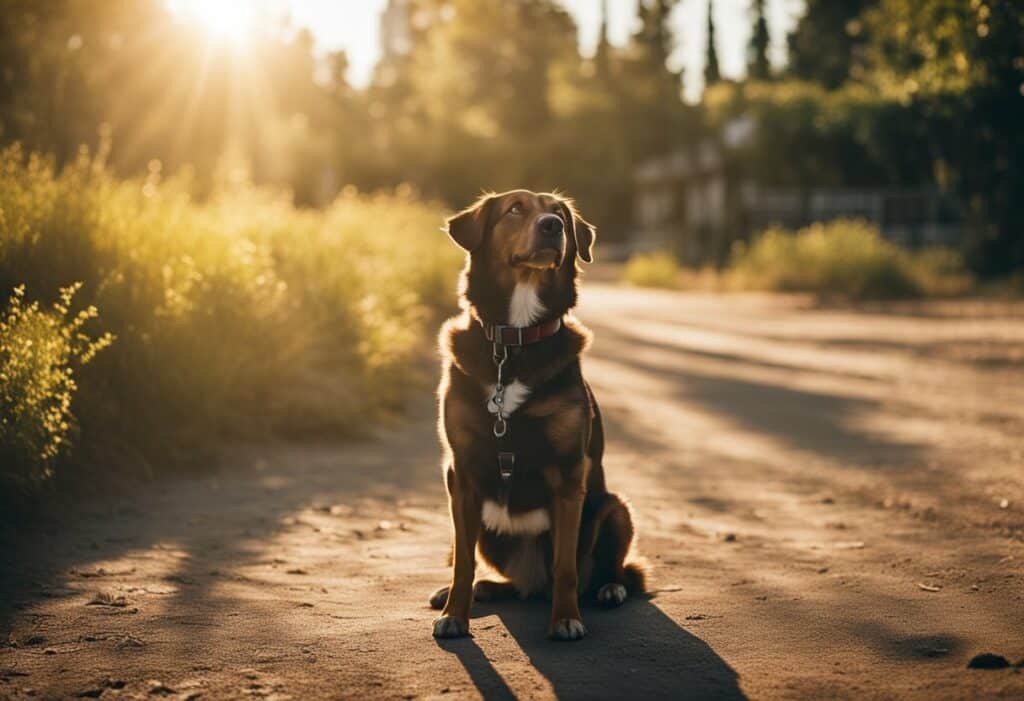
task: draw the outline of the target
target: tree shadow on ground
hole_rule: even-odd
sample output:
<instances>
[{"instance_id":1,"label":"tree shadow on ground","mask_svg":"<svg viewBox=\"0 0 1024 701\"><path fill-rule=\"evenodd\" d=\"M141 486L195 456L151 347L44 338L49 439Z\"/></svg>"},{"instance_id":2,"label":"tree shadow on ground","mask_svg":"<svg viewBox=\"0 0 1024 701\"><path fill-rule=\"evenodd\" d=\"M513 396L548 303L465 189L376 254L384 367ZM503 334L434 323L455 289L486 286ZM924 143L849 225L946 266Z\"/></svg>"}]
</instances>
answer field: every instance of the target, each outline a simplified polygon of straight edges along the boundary
<instances>
[{"instance_id":1,"label":"tree shadow on ground","mask_svg":"<svg viewBox=\"0 0 1024 701\"><path fill-rule=\"evenodd\" d=\"M97 565L122 559L145 560L152 549L172 548L184 554L165 578L178 592L166 598L169 611L178 608L178 599L186 595L193 603L212 601L208 591L233 577L234 569L261 564L273 557L259 549L292 529L310 528L294 516L318 504L345 504L368 498L392 503L401 496L436 493L441 485L435 456L419 447L435 442L433 423L423 420L433 412L433 401L425 401L415 409L414 419L391 434L390 450L381 449L379 440L352 444L267 442L241 446L229 463L207 475L159 482L150 488L81 504L60 513L48 514L31 527L0 531L0 564L0 593L0 640L7 640L16 622L49 600L82 597L83 591L107 589L122 581L119 572L97 572ZM136 568L127 564L116 569Z\"/></svg>"},{"instance_id":2,"label":"tree shadow on ground","mask_svg":"<svg viewBox=\"0 0 1024 701\"><path fill-rule=\"evenodd\" d=\"M769 436L799 450L807 451L837 463L853 460L860 466L884 463L889 466L906 464L919 454L921 446L896 440L855 425L858 417L873 415L882 405L878 402L863 398L792 388L767 379L763 381L737 377L728 373L728 365L720 372L697 369L691 361L708 356L683 346L642 342L644 348L655 348L663 357L659 360L636 357L635 340L614 330L602 329L602 343L594 352L596 357L648 375L663 383L677 406L699 406L759 434ZM740 367L738 358L716 358Z\"/></svg>"},{"instance_id":3,"label":"tree shadow on ground","mask_svg":"<svg viewBox=\"0 0 1024 701\"><path fill-rule=\"evenodd\" d=\"M901 353L916 358L945 361L982 369L1018 369L1024 362L1020 354L1022 342L1013 338L1002 338L995 323L989 324L992 328L931 340L919 338L908 332L897 335L881 333L859 335L849 332L816 333L812 335L774 333L744 326L726 320L701 322L667 318L653 314L637 314L635 320L660 324L701 334L713 334L723 338L745 339L826 351L852 351L866 353ZM799 366L760 360L751 356L699 350L688 347L689 351L727 360L731 359L768 368L793 369ZM1003 320L1011 324L1017 317L1012 314L1003 315L971 317L972 323ZM600 330L599 337L616 333L616 326L598 322L589 324L594 330ZM941 314L931 315L910 315L917 318L960 322L959 318ZM831 374L856 378L870 376L831 370ZM658 347L664 345L647 338L633 340L646 345ZM862 308L851 312L868 314ZM892 322L897 317L889 315Z\"/></svg>"},{"instance_id":4,"label":"tree shadow on ground","mask_svg":"<svg viewBox=\"0 0 1024 701\"><path fill-rule=\"evenodd\" d=\"M679 625L650 600L636 598L617 610L590 608L583 610L589 636L580 641L571 643L552 642L546 638L550 604L540 601L508 602L496 605L476 604L474 618L496 615L537 671L550 683L555 696L561 699L619 698L665 699L746 699L738 684L738 674L708 644ZM459 659L481 695L488 699L515 699L508 685L480 645L472 638L438 641L439 646Z\"/></svg>"}]
</instances>

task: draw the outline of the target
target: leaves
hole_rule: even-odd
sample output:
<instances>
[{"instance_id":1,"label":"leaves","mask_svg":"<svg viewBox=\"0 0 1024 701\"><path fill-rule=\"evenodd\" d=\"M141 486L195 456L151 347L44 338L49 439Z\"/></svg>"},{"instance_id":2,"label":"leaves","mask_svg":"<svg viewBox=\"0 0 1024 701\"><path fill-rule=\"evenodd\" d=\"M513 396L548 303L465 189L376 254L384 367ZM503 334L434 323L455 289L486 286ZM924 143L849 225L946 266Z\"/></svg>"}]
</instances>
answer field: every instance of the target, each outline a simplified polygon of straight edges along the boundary
<instances>
[{"instance_id":1,"label":"leaves","mask_svg":"<svg viewBox=\"0 0 1024 701\"><path fill-rule=\"evenodd\" d=\"M67 449L75 421L70 407L76 390L75 369L86 364L113 342L113 336L107 332L94 339L83 328L98 315L96 308L89 306L75 314L71 312L73 299L82 286L80 282L59 289L59 300L47 311L36 301L25 304L26 289L23 284L15 288L0 319L0 424L0 443L14 465L22 468L17 478L26 483L45 479L51 474L54 459Z\"/></svg>"},{"instance_id":2,"label":"leaves","mask_svg":"<svg viewBox=\"0 0 1024 701\"><path fill-rule=\"evenodd\" d=\"M129 460L128 470L177 467L185 454L201 453L222 430L344 434L363 429L368 420L402 406L419 368L411 361L437 308L452 301L452 284L462 257L431 234L444 218L442 206L419 199L410 188L368 197L347 189L328 209L315 211L297 207L283 194L239 182L203 202L192 199L187 182L172 177L119 180L85 157L58 172L50 161L9 148L0 150L0 283L17 282L0 290L0 482L0 497L15 497L47 485L59 470Z\"/></svg>"}]
</instances>

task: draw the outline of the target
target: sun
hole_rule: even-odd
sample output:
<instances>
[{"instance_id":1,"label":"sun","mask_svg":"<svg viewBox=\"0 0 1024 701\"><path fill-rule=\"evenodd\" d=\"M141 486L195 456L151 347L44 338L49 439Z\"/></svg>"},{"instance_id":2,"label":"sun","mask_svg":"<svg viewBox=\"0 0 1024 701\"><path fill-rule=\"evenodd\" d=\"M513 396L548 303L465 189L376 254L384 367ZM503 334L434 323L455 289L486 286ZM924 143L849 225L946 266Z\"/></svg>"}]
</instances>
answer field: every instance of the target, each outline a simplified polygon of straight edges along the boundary
<instances>
[{"instance_id":1,"label":"sun","mask_svg":"<svg viewBox=\"0 0 1024 701\"><path fill-rule=\"evenodd\" d=\"M175 14L188 21L196 23L213 39L231 44L237 48L244 46L251 36L256 22L257 3L251 0L168 0L168 8Z\"/></svg>"}]
</instances>

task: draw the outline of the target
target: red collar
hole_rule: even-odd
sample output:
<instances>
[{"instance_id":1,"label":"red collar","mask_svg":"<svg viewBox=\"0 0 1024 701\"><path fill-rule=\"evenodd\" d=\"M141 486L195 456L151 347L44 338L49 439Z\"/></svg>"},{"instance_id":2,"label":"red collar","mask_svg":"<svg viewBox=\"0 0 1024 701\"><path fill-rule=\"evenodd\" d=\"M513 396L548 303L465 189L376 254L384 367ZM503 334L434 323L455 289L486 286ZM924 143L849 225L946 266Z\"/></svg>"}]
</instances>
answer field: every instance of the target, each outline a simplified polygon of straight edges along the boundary
<instances>
[{"instance_id":1,"label":"red collar","mask_svg":"<svg viewBox=\"0 0 1024 701\"><path fill-rule=\"evenodd\" d=\"M506 325L494 325L481 322L486 338L497 345L514 346L522 346L532 344L552 336L562 328L562 319L559 317L533 326L521 327Z\"/></svg>"}]
</instances>

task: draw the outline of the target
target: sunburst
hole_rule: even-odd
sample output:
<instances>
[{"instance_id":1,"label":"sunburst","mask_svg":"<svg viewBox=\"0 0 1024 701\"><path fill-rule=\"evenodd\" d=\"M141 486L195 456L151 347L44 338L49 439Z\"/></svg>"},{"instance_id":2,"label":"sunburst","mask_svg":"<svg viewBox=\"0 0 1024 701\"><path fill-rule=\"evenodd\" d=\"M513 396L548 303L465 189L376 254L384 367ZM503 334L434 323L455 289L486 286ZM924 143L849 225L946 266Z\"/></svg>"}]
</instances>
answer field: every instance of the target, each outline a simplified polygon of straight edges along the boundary
<instances>
[{"instance_id":1,"label":"sunburst","mask_svg":"<svg viewBox=\"0 0 1024 701\"><path fill-rule=\"evenodd\" d=\"M168 6L172 12L187 20L195 23L207 33L212 39L230 44L236 48L243 48L252 37L256 24L259 3L251 0L168 0Z\"/></svg>"}]
</instances>

